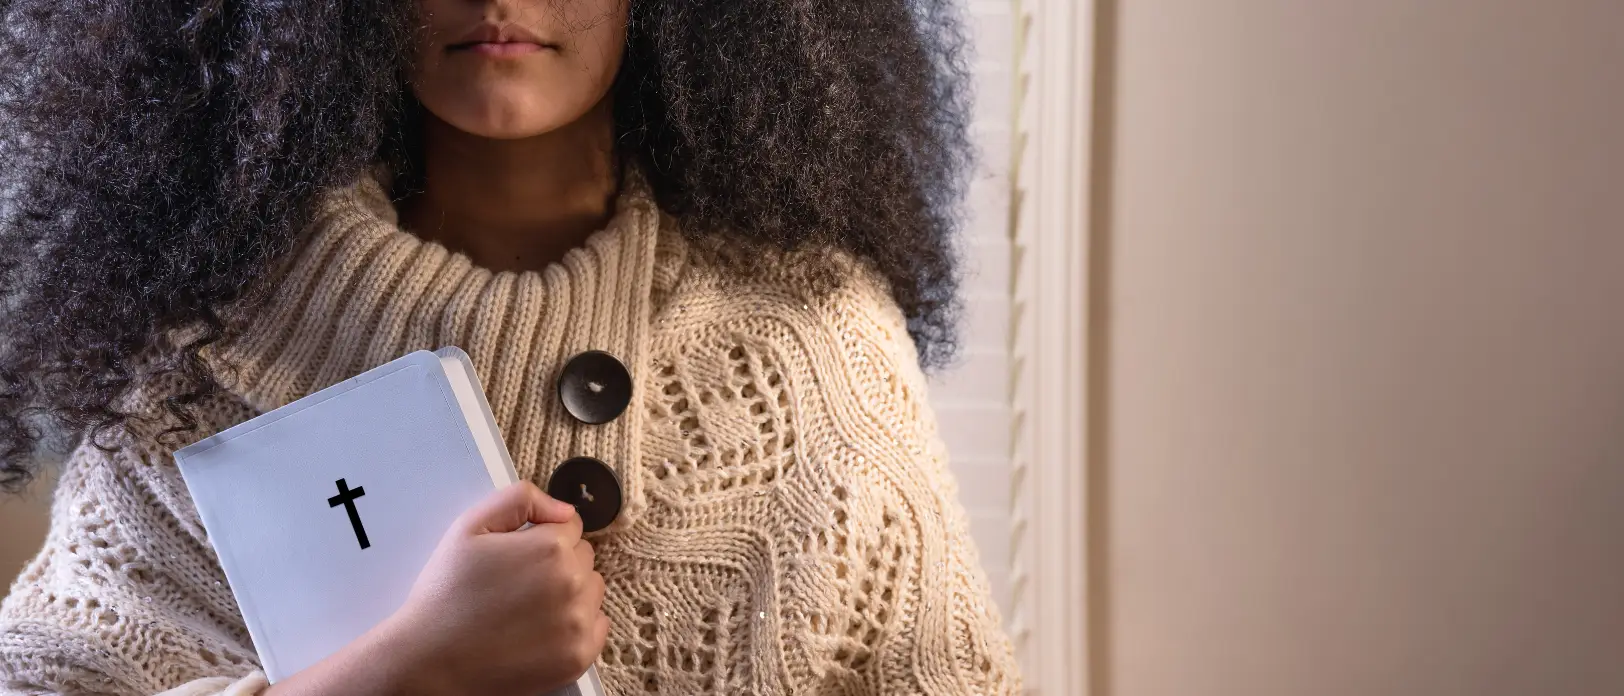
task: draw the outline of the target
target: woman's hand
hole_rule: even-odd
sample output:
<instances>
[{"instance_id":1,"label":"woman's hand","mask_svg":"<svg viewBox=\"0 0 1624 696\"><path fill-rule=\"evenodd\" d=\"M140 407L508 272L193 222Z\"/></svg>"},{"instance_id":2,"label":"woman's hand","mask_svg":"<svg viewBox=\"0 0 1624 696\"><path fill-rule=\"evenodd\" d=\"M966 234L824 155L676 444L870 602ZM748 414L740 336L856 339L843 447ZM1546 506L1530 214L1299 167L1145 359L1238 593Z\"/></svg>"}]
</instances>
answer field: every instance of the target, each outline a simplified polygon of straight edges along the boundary
<instances>
[{"instance_id":1,"label":"woman's hand","mask_svg":"<svg viewBox=\"0 0 1624 696\"><path fill-rule=\"evenodd\" d=\"M275 685L267 695L388 693L445 696L503 693L541 694L570 683L586 671L602 649L610 626L601 609L605 582L593 568L593 549L581 536L581 522L573 507L550 497L526 481L498 492L454 522L418 579L405 606L377 628L319 665Z\"/></svg>"}]
</instances>

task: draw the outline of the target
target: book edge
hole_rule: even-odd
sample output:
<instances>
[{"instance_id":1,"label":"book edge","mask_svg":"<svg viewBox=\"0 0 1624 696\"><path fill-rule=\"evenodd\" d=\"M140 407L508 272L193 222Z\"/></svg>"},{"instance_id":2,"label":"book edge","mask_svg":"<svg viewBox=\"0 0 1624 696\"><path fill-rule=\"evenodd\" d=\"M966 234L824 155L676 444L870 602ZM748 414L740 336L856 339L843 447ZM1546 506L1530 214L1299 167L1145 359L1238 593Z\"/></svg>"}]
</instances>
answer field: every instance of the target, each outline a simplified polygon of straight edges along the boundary
<instances>
[{"instance_id":1,"label":"book edge","mask_svg":"<svg viewBox=\"0 0 1624 696\"><path fill-rule=\"evenodd\" d=\"M455 346L446 346L435 351L453 387L453 392L463 409L470 431L481 425L494 443L494 448L499 457L499 462L486 462L494 483L498 488L518 482L518 476L513 461L489 403L471 359L466 352ZM588 670L573 683L581 696L606 696L595 665L589 665ZM459 381L468 389L466 395L457 389Z\"/></svg>"},{"instance_id":2,"label":"book edge","mask_svg":"<svg viewBox=\"0 0 1624 696\"><path fill-rule=\"evenodd\" d=\"M489 439L497 459L493 463L476 441L475 445L485 463L494 485L499 488L518 482L518 476L511 456L472 362L466 352L455 346L447 346L434 351L452 387L453 394L464 416L471 435L477 436L476 428L482 431Z\"/></svg>"}]
</instances>

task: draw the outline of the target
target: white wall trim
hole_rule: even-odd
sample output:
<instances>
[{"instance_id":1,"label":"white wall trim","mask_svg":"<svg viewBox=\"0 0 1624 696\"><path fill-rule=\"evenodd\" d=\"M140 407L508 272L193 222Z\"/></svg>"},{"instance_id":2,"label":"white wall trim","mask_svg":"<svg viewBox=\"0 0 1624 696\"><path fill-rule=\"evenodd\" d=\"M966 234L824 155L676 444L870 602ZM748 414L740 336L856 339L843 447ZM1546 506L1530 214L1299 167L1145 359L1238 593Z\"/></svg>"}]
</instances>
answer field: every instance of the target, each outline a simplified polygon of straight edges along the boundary
<instances>
[{"instance_id":1,"label":"white wall trim","mask_svg":"<svg viewBox=\"0 0 1624 696\"><path fill-rule=\"evenodd\" d=\"M1089 381L1090 264L1090 173L1094 75L1094 25L1097 0L1016 0L1018 52L1015 155L1011 173L1013 258L1012 395L1015 427L1013 461L1015 477L1013 585L1019 612L1012 628L1032 695L1079 696L1090 693L1088 496Z\"/></svg>"}]
</instances>

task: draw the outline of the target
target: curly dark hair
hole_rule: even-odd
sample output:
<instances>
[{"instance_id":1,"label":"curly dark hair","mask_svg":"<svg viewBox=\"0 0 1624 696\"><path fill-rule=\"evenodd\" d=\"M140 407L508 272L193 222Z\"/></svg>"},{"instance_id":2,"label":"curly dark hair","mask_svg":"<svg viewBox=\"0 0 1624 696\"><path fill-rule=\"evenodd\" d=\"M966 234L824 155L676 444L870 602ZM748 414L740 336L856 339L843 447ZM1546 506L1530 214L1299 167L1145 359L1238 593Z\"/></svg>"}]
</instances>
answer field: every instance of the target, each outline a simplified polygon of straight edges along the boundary
<instances>
[{"instance_id":1,"label":"curly dark hair","mask_svg":"<svg viewBox=\"0 0 1624 696\"><path fill-rule=\"evenodd\" d=\"M410 170L417 106L403 82L410 69L416 3L405 0L0 0L0 484L17 490L33 476L42 423L69 433L97 435L133 416L119 404L142 381L166 373L184 386L165 402L168 414L189 425L188 406L219 388L198 352L239 332L230 309L261 295L309 222L318 194L353 181L379 160ZM642 166L660 203L693 235L727 235L785 250L837 247L865 261L887 280L928 368L953 354L956 270L953 240L969 157L965 37L955 0L631 0L627 53L614 91L618 154Z\"/></svg>"}]
</instances>

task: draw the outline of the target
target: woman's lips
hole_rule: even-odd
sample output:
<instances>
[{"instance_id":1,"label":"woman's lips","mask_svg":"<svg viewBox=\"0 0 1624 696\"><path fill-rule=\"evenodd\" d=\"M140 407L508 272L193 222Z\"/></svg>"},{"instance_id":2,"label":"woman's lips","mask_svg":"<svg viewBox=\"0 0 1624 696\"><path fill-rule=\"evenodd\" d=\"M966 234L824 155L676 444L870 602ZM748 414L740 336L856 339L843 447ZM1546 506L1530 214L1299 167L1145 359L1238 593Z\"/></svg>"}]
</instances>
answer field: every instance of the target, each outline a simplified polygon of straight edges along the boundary
<instances>
[{"instance_id":1,"label":"woman's lips","mask_svg":"<svg viewBox=\"0 0 1624 696\"><path fill-rule=\"evenodd\" d=\"M449 51L464 51L482 56L495 58L521 56L537 52L545 48L558 48L542 40L540 36L524 27L511 24L500 26L486 23L480 25L461 37L459 41L448 46Z\"/></svg>"},{"instance_id":2,"label":"woman's lips","mask_svg":"<svg viewBox=\"0 0 1624 696\"><path fill-rule=\"evenodd\" d=\"M519 41L509 42L473 42L454 45L448 48L453 51L463 51L486 57L498 58L503 57L515 57L538 52L544 48L541 44Z\"/></svg>"}]
</instances>

